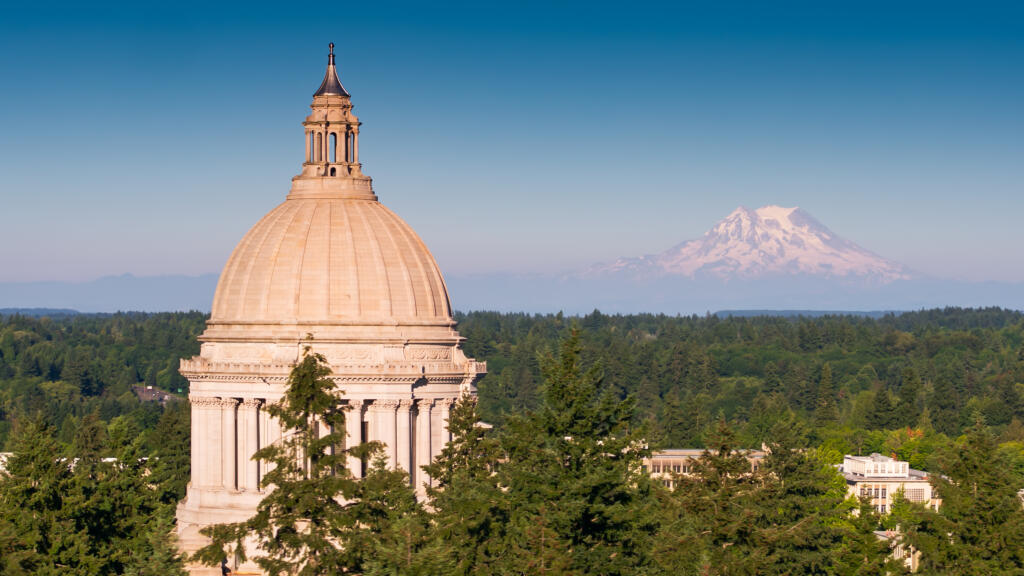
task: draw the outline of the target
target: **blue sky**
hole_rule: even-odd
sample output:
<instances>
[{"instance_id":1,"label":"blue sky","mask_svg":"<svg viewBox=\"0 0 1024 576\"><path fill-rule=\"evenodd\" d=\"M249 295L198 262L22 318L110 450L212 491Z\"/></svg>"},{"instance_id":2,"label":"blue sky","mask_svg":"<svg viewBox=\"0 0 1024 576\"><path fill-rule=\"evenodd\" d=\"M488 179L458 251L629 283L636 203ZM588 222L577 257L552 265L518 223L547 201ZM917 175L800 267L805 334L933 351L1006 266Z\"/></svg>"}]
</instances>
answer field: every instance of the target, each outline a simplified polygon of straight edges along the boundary
<instances>
[{"instance_id":1,"label":"blue sky","mask_svg":"<svg viewBox=\"0 0 1024 576\"><path fill-rule=\"evenodd\" d=\"M661 250L698 236L739 205L799 205L844 237L929 275L977 280L1024 281L1024 4L1012 2L548 2L215 4L192 2L18 5L4 8L0 36L0 281L85 280L112 274L196 274L218 272L245 231L284 197L303 155L301 122L323 73L327 42L337 42L341 75L362 121L361 158L381 200L417 229L447 274L500 271L552 271Z\"/></svg>"}]
</instances>

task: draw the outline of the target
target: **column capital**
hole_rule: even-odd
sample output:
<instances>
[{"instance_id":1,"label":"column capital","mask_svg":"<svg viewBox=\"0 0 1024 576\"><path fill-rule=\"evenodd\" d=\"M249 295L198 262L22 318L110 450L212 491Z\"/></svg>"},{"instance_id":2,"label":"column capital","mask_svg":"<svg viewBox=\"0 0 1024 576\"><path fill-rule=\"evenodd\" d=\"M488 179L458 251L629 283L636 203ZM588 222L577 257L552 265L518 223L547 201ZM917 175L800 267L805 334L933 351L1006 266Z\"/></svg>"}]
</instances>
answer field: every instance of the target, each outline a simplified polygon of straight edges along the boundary
<instances>
[{"instance_id":1,"label":"column capital","mask_svg":"<svg viewBox=\"0 0 1024 576\"><path fill-rule=\"evenodd\" d=\"M348 406L349 406L353 409L361 407L367 402L361 399L347 399Z\"/></svg>"},{"instance_id":2,"label":"column capital","mask_svg":"<svg viewBox=\"0 0 1024 576\"><path fill-rule=\"evenodd\" d=\"M220 405L223 407L233 407L237 406L240 402L237 398L222 398L220 401Z\"/></svg>"},{"instance_id":3,"label":"column capital","mask_svg":"<svg viewBox=\"0 0 1024 576\"><path fill-rule=\"evenodd\" d=\"M191 405L202 408L219 408L221 405L221 399L217 397L197 396L190 396L189 398Z\"/></svg>"},{"instance_id":4,"label":"column capital","mask_svg":"<svg viewBox=\"0 0 1024 576\"><path fill-rule=\"evenodd\" d=\"M437 404L446 409L454 405L457 399L451 398L441 398L436 400Z\"/></svg>"},{"instance_id":5,"label":"column capital","mask_svg":"<svg viewBox=\"0 0 1024 576\"><path fill-rule=\"evenodd\" d=\"M402 399L398 401L398 411L409 411L412 407L415 402L411 399Z\"/></svg>"},{"instance_id":6,"label":"column capital","mask_svg":"<svg viewBox=\"0 0 1024 576\"><path fill-rule=\"evenodd\" d=\"M430 398L416 398L417 407L422 409L425 408L431 408L434 404L434 399Z\"/></svg>"},{"instance_id":7,"label":"column capital","mask_svg":"<svg viewBox=\"0 0 1024 576\"><path fill-rule=\"evenodd\" d=\"M262 400L254 398L249 398L241 400L241 407L248 409L254 409L259 408L262 404Z\"/></svg>"},{"instance_id":8,"label":"column capital","mask_svg":"<svg viewBox=\"0 0 1024 576\"><path fill-rule=\"evenodd\" d=\"M400 405L400 400L394 399L385 399L381 400L374 400L372 406L376 406L381 409L388 410L395 410Z\"/></svg>"}]
</instances>

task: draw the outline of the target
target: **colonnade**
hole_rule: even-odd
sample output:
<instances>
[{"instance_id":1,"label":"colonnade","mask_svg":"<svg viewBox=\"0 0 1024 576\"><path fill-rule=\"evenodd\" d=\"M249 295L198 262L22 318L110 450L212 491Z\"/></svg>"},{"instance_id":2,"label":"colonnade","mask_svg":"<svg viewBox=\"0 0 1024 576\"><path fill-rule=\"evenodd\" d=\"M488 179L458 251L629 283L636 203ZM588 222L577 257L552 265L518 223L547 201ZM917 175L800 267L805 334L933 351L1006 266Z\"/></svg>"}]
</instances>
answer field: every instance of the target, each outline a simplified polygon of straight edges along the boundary
<instances>
[{"instance_id":1,"label":"colonnade","mask_svg":"<svg viewBox=\"0 0 1024 576\"><path fill-rule=\"evenodd\" d=\"M282 430L279 422L266 412L266 399L247 399L195 396L191 398L192 408L191 450L193 481L200 489L236 492L260 492L260 482L272 464L251 459L256 451L282 439ZM346 447L369 441L378 441L384 444L389 467L411 471L411 481L418 490L431 479L419 468L434 459L452 438L447 423L454 398L429 399L405 399L347 400L349 409L346 415ZM350 455L347 467L356 478L362 477L368 464Z\"/></svg>"},{"instance_id":2,"label":"colonnade","mask_svg":"<svg viewBox=\"0 0 1024 576\"><path fill-rule=\"evenodd\" d=\"M337 130L306 130L306 163L338 163L339 152L343 163L358 163L358 130L346 126L344 133Z\"/></svg>"}]
</instances>

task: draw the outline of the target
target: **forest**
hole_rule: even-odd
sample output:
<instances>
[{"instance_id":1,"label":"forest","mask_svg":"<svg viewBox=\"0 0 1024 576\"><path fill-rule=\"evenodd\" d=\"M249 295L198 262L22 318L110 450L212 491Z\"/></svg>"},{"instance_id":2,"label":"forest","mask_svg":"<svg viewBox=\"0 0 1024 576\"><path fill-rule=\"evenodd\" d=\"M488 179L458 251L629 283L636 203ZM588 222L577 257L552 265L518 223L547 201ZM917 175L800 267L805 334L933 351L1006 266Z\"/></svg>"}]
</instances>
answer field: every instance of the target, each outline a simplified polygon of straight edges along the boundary
<instances>
[{"instance_id":1,"label":"forest","mask_svg":"<svg viewBox=\"0 0 1024 576\"><path fill-rule=\"evenodd\" d=\"M871 531L900 526L908 541L923 552L923 574L1024 573L1024 520L1016 491L1024 486L1024 314L993 308L928 310L873 318L840 315L819 317L609 316L596 311L583 317L476 312L457 316L467 355L488 362L489 374L479 383L479 399L453 411L452 430L463 430L431 472L447 490L433 490L430 508L414 501L393 473L381 468L357 484L327 458L321 462L339 479L327 489L301 470L270 480L292 495L343 493L353 506L324 515L335 539L357 543L370 552L323 557L320 569L372 574L669 574L879 574L900 572ZM205 316L199 313L3 317L0 323L0 441L9 453L8 476L0 479L0 564L7 573L61 573L61 566L75 566L74 573L173 574L182 562L166 537L188 476L188 414L186 402L143 402L132 386L152 386L184 398L188 383L176 372L177 359L196 354ZM848 500L833 466L846 453L894 455L936 475L945 504L938 514L905 503L884 519ZM707 448L694 476L668 491L639 474L638 461L653 449ZM203 558L214 563L226 556L239 533L276 534L281 519L268 515L257 525L225 527ZM763 469L749 475L735 448L771 448ZM300 449L316 452L325 445L319 440ZM283 575L300 566L282 560Z\"/></svg>"}]
</instances>

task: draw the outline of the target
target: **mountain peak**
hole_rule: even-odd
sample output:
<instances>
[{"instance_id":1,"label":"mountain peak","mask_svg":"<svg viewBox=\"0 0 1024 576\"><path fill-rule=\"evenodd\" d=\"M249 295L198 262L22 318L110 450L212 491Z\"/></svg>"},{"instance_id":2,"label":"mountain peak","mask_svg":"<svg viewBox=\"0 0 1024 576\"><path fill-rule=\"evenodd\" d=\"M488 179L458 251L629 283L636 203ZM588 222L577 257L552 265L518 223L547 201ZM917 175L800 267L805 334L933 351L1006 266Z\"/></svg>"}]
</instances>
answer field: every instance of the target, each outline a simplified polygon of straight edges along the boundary
<instances>
[{"instance_id":1,"label":"mountain peak","mask_svg":"<svg viewBox=\"0 0 1024 576\"><path fill-rule=\"evenodd\" d=\"M902 265L885 259L835 234L807 212L799 208L770 205L753 210L741 205L698 239L683 243L657 255L635 258L625 258L597 268L598 272L633 271L647 274L691 277L707 275L722 278L754 278L769 275L804 275L833 278L866 279L883 283L911 277L909 271Z\"/></svg>"}]
</instances>

